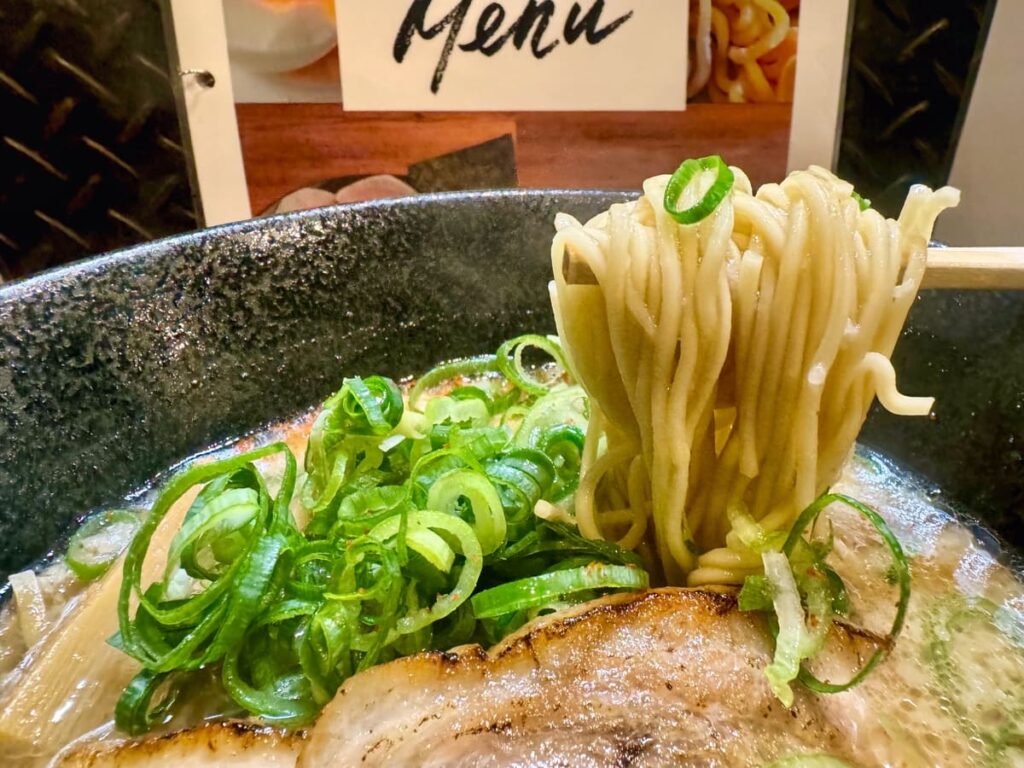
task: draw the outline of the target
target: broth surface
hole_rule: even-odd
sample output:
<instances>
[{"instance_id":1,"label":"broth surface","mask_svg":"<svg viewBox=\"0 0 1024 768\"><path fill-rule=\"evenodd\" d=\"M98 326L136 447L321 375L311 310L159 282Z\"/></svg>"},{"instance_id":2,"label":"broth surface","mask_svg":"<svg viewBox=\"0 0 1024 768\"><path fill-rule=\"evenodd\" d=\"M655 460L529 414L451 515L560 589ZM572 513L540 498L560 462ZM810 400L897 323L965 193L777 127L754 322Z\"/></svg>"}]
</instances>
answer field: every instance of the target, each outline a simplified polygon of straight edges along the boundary
<instances>
[{"instance_id":1,"label":"broth surface","mask_svg":"<svg viewBox=\"0 0 1024 768\"><path fill-rule=\"evenodd\" d=\"M1024 588L1011 569L985 549L969 528L935 502L923 485L878 455L862 447L848 464L835 490L853 496L878 510L896 533L911 559L913 592L905 628L888 660L857 688L827 698L838 711L869 713L874 727L859 730L854 749L866 764L906 765L1024 766ZM878 588L888 562L888 552L862 518L846 508L834 507L827 513L836 537L831 562L847 584L854 609L851 622L884 636L893 611L893 590ZM11 693L32 659L21 636L13 601L8 601L0 613L0 703ZM88 593L60 559L38 571L51 628ZM238 714L212 675L191 685L187 704L162 731L184 727L206 719ZM282 438L300 452L313 419L309 413L202 456L222 457ZM52 755L45 752L16 752L17 745L5 744L10 765L44 765ZM88 737L114 738L111 711L102 713ZM278 483L283 462L262 461L260 465L273 491ZM155 492L129 496L126 506L145 506ZM73 697L59 711L71 713L77 704Z\"/></svg>"}]
</instances>

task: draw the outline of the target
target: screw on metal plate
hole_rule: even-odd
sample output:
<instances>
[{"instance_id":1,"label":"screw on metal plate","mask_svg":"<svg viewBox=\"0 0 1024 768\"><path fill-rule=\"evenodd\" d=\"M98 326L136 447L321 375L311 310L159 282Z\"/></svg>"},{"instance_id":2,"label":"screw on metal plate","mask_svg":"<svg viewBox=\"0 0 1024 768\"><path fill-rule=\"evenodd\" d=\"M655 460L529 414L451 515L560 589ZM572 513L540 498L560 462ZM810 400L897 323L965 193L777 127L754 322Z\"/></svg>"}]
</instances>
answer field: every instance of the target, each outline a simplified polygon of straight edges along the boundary
<instances>
[{"instance_id":1,"label":"screw on metal plate","mask_svg":"<svg viewBox=\"0 0 1024 768\"><path fill-rule=\"evenodd\" d=\"M209 90L215 86L216 80L213 74L207 70L197 69L178 70L178 75L183 78L188 77L194 77L197 83L202 87Z\"/></svg>"}]
</instances>

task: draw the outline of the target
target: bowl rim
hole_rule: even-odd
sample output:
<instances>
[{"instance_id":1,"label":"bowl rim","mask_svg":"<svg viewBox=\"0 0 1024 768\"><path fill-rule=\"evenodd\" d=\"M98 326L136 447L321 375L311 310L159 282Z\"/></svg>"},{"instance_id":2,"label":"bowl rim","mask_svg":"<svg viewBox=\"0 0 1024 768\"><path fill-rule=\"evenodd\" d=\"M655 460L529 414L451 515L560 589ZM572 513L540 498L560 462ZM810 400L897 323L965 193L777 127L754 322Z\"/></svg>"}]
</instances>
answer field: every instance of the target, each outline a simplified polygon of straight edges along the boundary
<instances>
[{"instance_id":1,"label":"bowl rim","mask_svg":"<svg viewBox=\"0 0 1024 768\"><path fill-rule=\"evenodd\" d=\"M80 258L0 285L0 305L27 298L54 284L61 283L100 273L110 267L130 263L138 259L162 255L179 244L213 238L240 236L285 224L366 211L412 208L434 205L459 205L484 201L535 200L557 197L591 198L601 200L640 194L639 190L548 188L508 188L427 193L340 204L267 216L260 216L179 233Z\"/></svg>"}]
</instances>

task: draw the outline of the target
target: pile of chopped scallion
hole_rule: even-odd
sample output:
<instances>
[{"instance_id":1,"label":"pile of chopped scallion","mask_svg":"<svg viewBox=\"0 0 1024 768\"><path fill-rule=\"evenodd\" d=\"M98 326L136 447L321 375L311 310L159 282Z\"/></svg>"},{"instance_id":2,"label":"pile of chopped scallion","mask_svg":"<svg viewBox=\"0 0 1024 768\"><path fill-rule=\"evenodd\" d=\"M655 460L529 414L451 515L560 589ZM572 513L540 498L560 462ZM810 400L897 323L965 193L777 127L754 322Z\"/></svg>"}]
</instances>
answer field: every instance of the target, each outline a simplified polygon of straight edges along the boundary
<instances>
[{"instance_id":1,"label":"pile of chopped scallion","mask_svg":"<svg viewBox=\"0 0 1024 768\"><path fill-rule=\"evenodd\" d=\"M505 343L495 354L444 364L424 375L405 397L394 381L380 376L348 379L324 404L309 437L302 476L289 449L280 443L186 470L166 485L127 551L119 605L120 632L110 641L145 667L123 692L115 714L120 729L141 734L167 718L173 690L199 669L219 665L224 689L241 708L266 720L295 725L311 721L347 677L369 666L426 649L446 649L472 640L492 644L537 615L617 590L646 588L649 580L636 555L604 542L584 540L570 525L543 520L533 513L539 500L569 510L578 480L589 406L581 388L567 382L560 346L545 336L524 336ZM154 584L141 584L142 564L157 526L177 500L197 484L203 486L171 544L164 576ZM280 490L272 495L255 461L283 453L286 467ZM552 357L561 370L546 372L524 365L524 350ZM300 530L290 509L297 494L309 521Z\"/></svg>"}]
</instances>

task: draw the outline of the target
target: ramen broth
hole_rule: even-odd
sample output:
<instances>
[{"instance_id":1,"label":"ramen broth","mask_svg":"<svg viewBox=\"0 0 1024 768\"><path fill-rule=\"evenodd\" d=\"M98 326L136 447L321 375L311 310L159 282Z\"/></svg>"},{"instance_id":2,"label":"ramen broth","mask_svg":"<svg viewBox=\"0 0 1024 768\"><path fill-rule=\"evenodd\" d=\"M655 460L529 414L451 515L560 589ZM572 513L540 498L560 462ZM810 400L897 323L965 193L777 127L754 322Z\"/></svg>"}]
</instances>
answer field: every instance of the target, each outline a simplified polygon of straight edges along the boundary
<instances>
[{"instance_id":1,"label":"ramen broth","mask_svg":"<svg viewBox=\"0 0 1024 768\"><path fill-rule=\"evenodd\" d=\"M858 731L855 752L877 757L878 763L912 766L930 764L985 766L1024 765L1024 589L1012 571L982 547L970 530L932 500L925 486L878 454L860 447L834 490L852 495L882 513L910 556L913 590L906 625L890 657L857 688L824 699L841 711L849 707L869 707L874 728ZM877 584L889 561L887 552L863 518L844 507L832 506L827 520L834 527L835 547L829 559L847 585L853 610L849 622L883 637L892 615L891 595ZM206 719L241 714L220 689L216 674L194 680L184 692L185 706L157 732L179 729ZM32 658L26 651L13 601L8 600L0 615L0 704L12 692ZM38 576L50 627L75 610L87 587L59 560L41 569ZM223 457L269 442L285 439L295 451L301 451L313 419L307 414L202 457ZM48 743L43 733L56 723L38 723L40 748L29 750L0 733L0 743L9 765L43 765L62 744ZM79 738L116 738L111 710L94 713L68 735ZM264 460L260 465L273 492L280 479L283 461ZM76 716L74 695L58 711L58 718ZM155 493L128 498L126 506L145 505ZM293 502L294 513L301 514L301 505ZM115 699L125 681L117 682Z\"/></svg>"}]
</instances>

